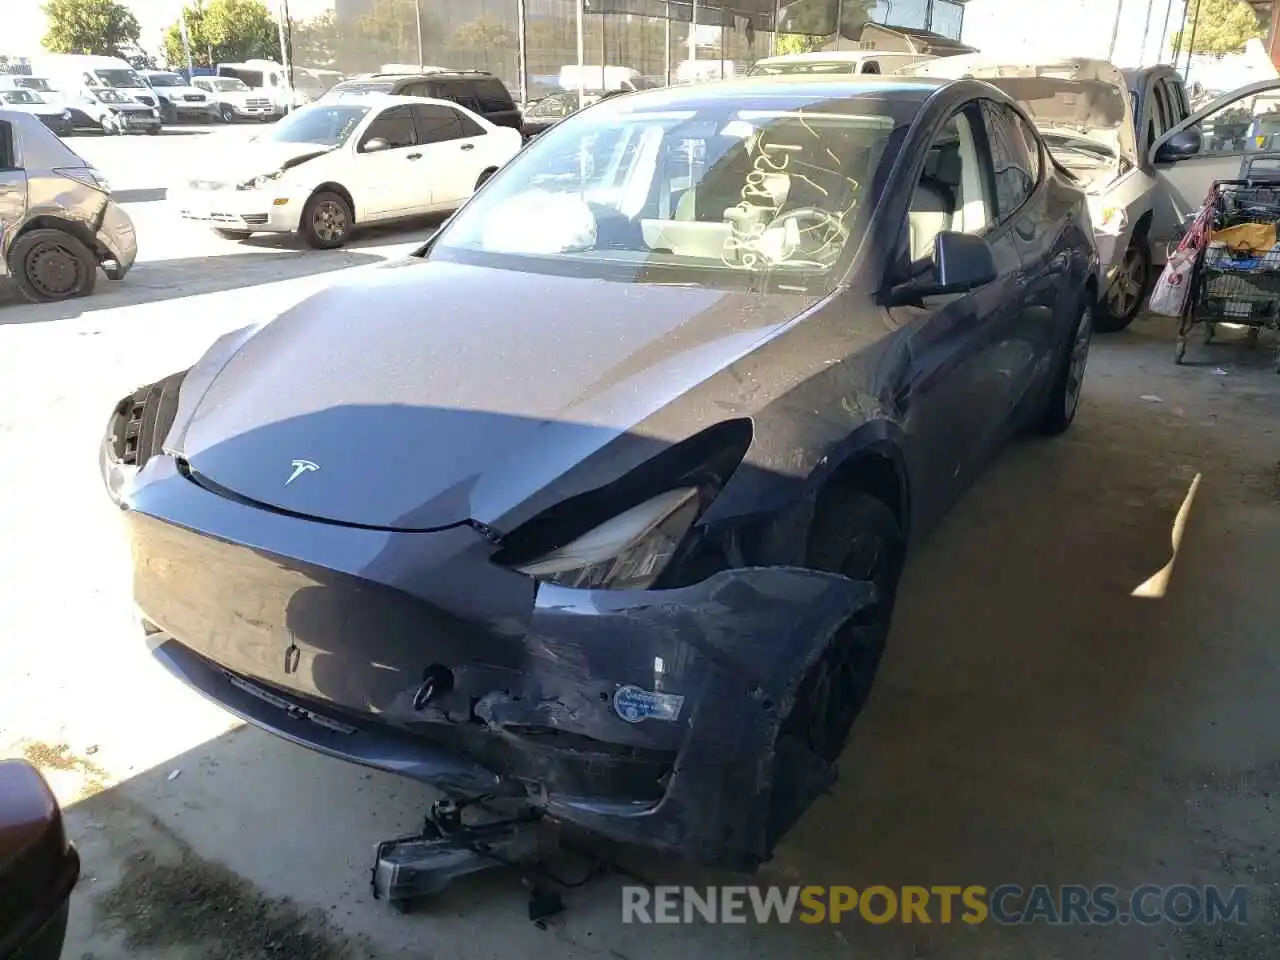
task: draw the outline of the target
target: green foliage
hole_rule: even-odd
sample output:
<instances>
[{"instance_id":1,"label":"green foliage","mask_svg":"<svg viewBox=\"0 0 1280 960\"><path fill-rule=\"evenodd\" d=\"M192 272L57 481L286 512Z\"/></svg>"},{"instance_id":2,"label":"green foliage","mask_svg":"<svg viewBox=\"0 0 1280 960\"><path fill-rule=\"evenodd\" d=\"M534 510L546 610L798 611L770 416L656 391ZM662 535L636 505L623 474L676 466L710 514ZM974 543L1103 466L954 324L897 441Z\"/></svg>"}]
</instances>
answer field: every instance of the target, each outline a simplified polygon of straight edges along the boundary
<instances>
[{"instance_id":1,"label":"green foliage","mask_svg":"<svg viewBox=\"0 0 1280 960\"><path fill-rule=\"evenodd\" d=\"M1200 54L1224 54L1240 51L1250 39L1264 37L1265 30L1251 7L1240 0L1188 0L1191 14L1186 25L1186 36L1180 31L1174 33L1172 39L1175 49L1185 52L1184 43L1194 34L1192 53Z\"/></svg>"},{"instance_id":2,"label":"green foliage","mask_svg":"<svg viewBox=\"0 0 1280 960\"><path fill-rule=\"evenodd\" d=\"M250 59L281 60L277 26L268 8L259 0L195 0L185 8L185 12L193 62L198 66L211 67L220 62L237 62ZM180 22L176 22L166 29L163 40L164 54L171 64L185 65Z\"/></svg>"},{"instance_id":3,"label":"green foliage","mask_svg":"<svg viewBox=\"0 0 1280 960\"><path fill-rule=\"evenodd\" d=\"M777 55L804 53L812 52L818 49L825 41L825 37L803 34L778 34L776 41L775 49Z\"/></svg>"},{"instance_id":4,"label":"green foliage","mask_svg":"<svg viewBox=\"0 0 1280 960\"><path fill-rule=\"evenodd\" d=\"M504 22L494 17L485 15L460 25L453 34L453 44L467 50L480 51L514 43L515 38Z\"/></svg>"},{"instance_id":5,"label":"green foliage","mask_svg":"<svg viewBox=\"0 0 1280 960\"><path fill-rule=\"evenodd\" d=\"M136 43L141 33L139 23L129 8L113 0L50 0L43 8L48 20L48 30L43 40L43 45L49 52L119 56L121 46Z\"/></svg>"}]
</instances>

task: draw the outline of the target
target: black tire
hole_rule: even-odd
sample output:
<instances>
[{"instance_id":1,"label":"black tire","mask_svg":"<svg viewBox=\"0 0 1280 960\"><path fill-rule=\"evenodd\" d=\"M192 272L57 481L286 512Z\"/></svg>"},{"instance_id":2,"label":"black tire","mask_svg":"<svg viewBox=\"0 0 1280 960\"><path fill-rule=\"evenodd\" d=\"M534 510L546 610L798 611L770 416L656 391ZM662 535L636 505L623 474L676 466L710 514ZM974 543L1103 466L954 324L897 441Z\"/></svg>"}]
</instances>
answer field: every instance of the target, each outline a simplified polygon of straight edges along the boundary
<instances>
[{"instance_id":1,"label":"black tire","mask_svg":"<svg viewBox=\"0 0 1280 960\"><path fill-rule=\"evenodd\" d=\"M220 237L230 240L243 240L247 239L252 235L252 231L221 228L214 227L213 232Z\"/></svg>"},{"instance_id":2,"label":"black tire","mask_svg":"<svg viewBox=\"0 0 1280 960\"><path fill-rule=\"evenodd\" d=\"M1134 236L1125 252L1121 267L1121 274L1108 292L1101 297L1094 318L1094 329L1101 333L1119 332L1129 326L1141 310L1150 281L1151 265L1150 247L1145 237ZM1121 291L1125 276L1131 269L1135 275L1134 279L1140 288L1135 295L1130 287Z\"/></svg>"},{"instance_id":3,"label":"black tire","mask_svg":"<svg viewBox=\"0 0 1280 960\"><path fill-rule=\"evenodd\" d=\"M236 114L234 108L229 104L224 104L220 107L219 114L222 121L229 124L234 123L236 119Z\"/></svg>"},{"instance_id":4,"label":"black tire","mask_svg":"<svg viewBox=\"0 0 1280 960\"><path fill-rule=\"evenodd\" d=\"M478 190L497 172L497 168L487 168L486 170L482 171L478 178L474 189Z\"/></svg>"},{"instance_id":5,"label":"black tire","mask_svg":"<svg viewBox=\"0 0 1280 960\"><path fill-rule=\"evenodd\" d=\"M820 500L815 515L807 565L813 569L842 574L856 580L873 582L878 590L875 605L854 615L834 636L827 650L802 678L792 712L782 723L781 735L794 737L825 762L834 764L843 749L854 721L868 699L885 646L905 554L905 537L892 509L880 500L856 489L834 488Z\"/></svg>"},{"instance_id":6,"label":"black tire","mask_svg":"<svg viewBox=\"0 0 1280 960\"><path fill-rule=\"evenodd\" d=\"M14 242L8 257L9 269L24 297L35 303L61 301L90 294L96 284L98 263L94 253L82 242L70 233L56 229L36 229L23 234Z\"/></svg>"},{"instance_id":7,"label":"black tire","mask_svg":"<svg viewBox=\"0 0 1280 960\"><path fill-rule=\"evenodd\" d=\"M327 191L322 191L312 195L303 210L300 228L303 237L310 246L317 249L334 249L342 246L350 236L354 223L354 216L349 203L339 194Z\"/></svg>"},{"instance_id":8,"label":"black tire","mask_svg":"<svg viewBox=\"0 0 1280 960\"><path fill-rule=\"evenodd\" d=\"M1087 304L1081 308L1056 364L1054 376L1044 410L1037 425L1040 433L1049 436L1057 435L1066 431L1074 420L1078 408L1094 325L1093 311Z\"/></svg>"},{"instance_id":9,"label":"black tire","mask_svg":"<svg viewBox=\"0 0 1280 960\"><path fill-rule=\"evenodd\" d=\"M158 125L148 129L147 134L151 136L155 136L160 134L162 127Z\"/></svg>"}]
</instances>

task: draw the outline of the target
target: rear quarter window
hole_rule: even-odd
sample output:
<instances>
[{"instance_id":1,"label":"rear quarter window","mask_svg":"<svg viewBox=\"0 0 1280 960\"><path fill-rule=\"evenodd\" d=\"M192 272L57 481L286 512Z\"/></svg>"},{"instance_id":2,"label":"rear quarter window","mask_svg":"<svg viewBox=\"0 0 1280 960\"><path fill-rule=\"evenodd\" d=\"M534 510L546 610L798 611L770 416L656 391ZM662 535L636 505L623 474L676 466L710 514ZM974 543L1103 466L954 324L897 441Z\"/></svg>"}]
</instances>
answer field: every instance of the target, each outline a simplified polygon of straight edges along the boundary
<instances>
[{"instance_id":1,"label":"rear quarter window","mask_svg":"<svg viewBox=\"0 0 1280 960\"><path fill-rule=\"evenodd\" d=\"M16 168L16 161L14 131L10 122L0 120L0 170L12 170Z\"/></svg>"},{"instance_id":2,"label":"rear quarter window","mask_svg":"<svg viewBox=\"0 0 1280 960\"><path fill-rule=\"evenodd\" d=\"M512 109L514 104L511 96L503 84L497 79L476 80L475 87L482 110L489 112L493 112Z\"/></svg>"}]
</instances>

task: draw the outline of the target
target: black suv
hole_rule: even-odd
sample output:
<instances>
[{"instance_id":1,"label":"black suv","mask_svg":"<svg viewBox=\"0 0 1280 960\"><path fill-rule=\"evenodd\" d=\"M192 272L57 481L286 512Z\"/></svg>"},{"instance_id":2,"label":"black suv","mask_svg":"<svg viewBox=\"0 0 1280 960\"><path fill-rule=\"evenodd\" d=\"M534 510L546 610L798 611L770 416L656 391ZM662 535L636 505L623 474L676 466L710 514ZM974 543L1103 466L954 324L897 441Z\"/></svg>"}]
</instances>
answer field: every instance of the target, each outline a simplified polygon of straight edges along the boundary
<instances>
[{"instance_id":1,"label":"black suv","mask_svg":"<svg viewBox=\"0 0 1280 960\"><path fill-rule=\"evenodd\" d=\"M520 130L523 117L506 86L493 74L481 71L442 71L419 74L373 74L340 82L330 89L322 99L329 100L344 94L369 93L385 93L395 95L426 97L453 101L498 125Z\"/></svg>"}]
</instances>

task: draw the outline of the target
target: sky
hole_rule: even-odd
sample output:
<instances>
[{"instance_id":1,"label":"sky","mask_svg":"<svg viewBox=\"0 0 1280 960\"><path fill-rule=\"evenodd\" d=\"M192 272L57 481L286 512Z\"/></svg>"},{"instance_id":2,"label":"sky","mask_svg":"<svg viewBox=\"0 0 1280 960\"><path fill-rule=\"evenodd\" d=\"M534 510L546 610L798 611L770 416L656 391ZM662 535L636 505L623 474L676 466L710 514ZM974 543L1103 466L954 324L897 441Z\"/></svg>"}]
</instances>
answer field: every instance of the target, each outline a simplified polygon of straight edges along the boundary
<instances>
[{"instance_id":1,"label":"sky","mask_svg":"<svg viewBox=\"0 0 1280 960\"><path fill-rule=\"evenodd\" d=\"M1121 12L1114 60L1120 67L1159 62L1165 13L1169 11L1169 32L1181 24L1184 0L970 0L965 17L964 41L987 51L1019 53L1026 55L1069 55L1107 58L1117 10ZM4 35L0 40L0 53L25 54L37 50L45 28L41 5L46 0L0 0L3 11ZM184 0L126 0L143 26L142 47L157 50L162 29L175 20ZM306 17L332 6L332 0L290 0L290 11L293 17ZM1143 34L1146 23L1151 23L1144 50ZM1046 6L1053 9L1052 18L1046 17ZM1046 27L1046 19L1052 19L1052 29Z\"/></svg>"}]
</instances>

